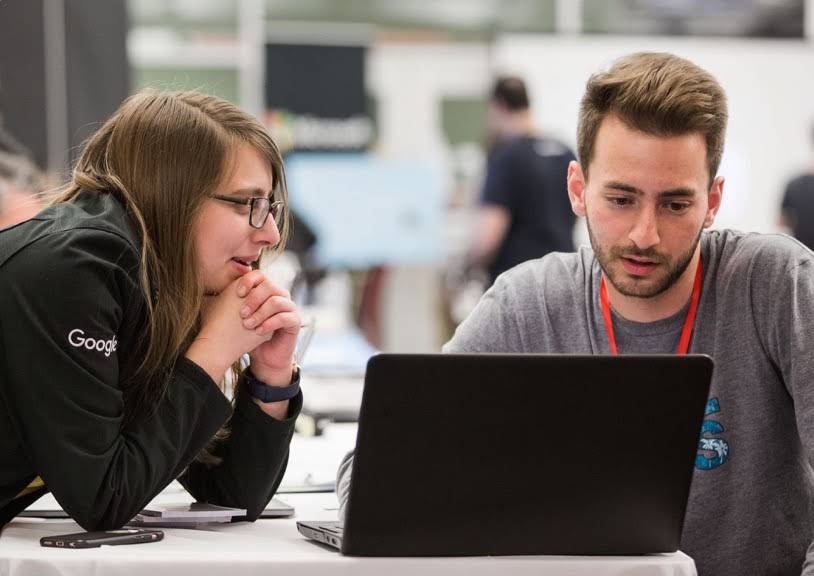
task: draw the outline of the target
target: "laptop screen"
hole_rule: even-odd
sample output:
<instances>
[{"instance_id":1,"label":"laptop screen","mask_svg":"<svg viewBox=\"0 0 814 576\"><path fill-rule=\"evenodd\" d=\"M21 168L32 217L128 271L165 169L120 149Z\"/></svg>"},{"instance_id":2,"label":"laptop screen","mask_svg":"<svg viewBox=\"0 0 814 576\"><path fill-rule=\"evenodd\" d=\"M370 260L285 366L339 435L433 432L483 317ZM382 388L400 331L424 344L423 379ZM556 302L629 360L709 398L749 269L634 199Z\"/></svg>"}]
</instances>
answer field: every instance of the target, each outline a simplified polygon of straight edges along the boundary
<instances>
[{"instance_id":1,"label":"laptop screen","mask_svg":"<svg viewBox=\"0 0 814 576\"><path fill-rule=\"evenodd\" d=\"M355 555L630 554L675 551L678 547L700 430L712 372L711 358L697 355L595 356L553 355L381 355L371 358L366 375L342 552Z\"/></svg>"}]
</instances>

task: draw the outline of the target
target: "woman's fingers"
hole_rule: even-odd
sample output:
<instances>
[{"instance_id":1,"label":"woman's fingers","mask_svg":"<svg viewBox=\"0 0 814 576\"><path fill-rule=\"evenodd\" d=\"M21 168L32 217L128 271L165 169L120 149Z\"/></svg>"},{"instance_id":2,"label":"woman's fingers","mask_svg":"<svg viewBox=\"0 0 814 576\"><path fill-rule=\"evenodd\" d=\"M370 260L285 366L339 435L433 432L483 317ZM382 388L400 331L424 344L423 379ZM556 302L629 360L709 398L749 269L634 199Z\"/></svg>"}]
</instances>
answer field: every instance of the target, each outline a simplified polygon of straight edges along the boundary
<instances>
[{"instance_id":1,"label":"woman's fingers","mask_svg":"<svg viewBox=\"0 0 814 576\"><path fill-rule=\"evenodd\" d=\"M244 275L238 280L237 293L240 298L249 295L252 290L265 283L269 290L276 295L281 295L288 294L288 292L272 283L261 270L253 270Z\"/></svg>"},{"instance_id":2,"label":"woman's fingers","mask_svg":"<svg viewBox=\"0 0 814 576\"><path fill-rule=\"evenodd\" d=\"M254 270L245 274L238 280L237 291L238 296L242 298L248 294L254 287L262 282L266 279L265 275L259 270Z\"/></svg>"},{"instance_id":3,"label":"woman's fingers","mask_svg":"<svg viewBox=\"0 0 814 576\"><path fill-rule=\"evenodd\" d=\"M270 298L277 297L290 300L290 293L274 284L257 271L242 276L238 290L238 294L247 286L244 282L251 284L251 288L245 294L240 311L241 318L247 319L256 313ZM250 274L252 278L246 279ZM258 323L263 320L257 319Z\"/></svg>"},{"instance_id":4,"label":"woman's fingers","mask_svg":"<svg viewBox=\"0 0 814 576\"><path fill-rule=\"evenodd\" d=\"M301 325L299 314L295 311L288 311L275 314L263 322L255 331L257 333L261 335L268 335L280 330L289 331L293 334L298 334Z\"/></svg>"},{"instance_id":5,"label":"woman's fingers","mask_svg":"<svg viewBox=\"0 0 814 576\"><path fill-rule=\"evenodd\" d=\"M282 296L272 296L267 299L249 316L243 319L243 325L248 329L255 329L263 325L266 320L281 313L296 311L296 305L289 298Z\"/></svg>"}]
</instances>

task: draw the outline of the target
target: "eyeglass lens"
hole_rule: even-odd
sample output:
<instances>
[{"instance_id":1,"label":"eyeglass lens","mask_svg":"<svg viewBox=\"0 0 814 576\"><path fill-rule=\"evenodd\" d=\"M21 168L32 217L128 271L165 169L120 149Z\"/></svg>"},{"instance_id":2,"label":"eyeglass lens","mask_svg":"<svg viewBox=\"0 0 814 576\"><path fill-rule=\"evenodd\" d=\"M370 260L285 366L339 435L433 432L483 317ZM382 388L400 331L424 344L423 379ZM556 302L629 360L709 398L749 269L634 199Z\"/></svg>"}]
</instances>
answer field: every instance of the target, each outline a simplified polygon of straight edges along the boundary
<instances>
[{"instance_id":1,"label":"eyeglass lens","mask_svg":"<svg viewBox=\"0 0 814 576\"><path fill-rule=\"evenodd\" d=\"M270 212L278 229L282 222L283 212L283 207L281 203L276 202L272 202L267 198L253 198L251 207L250 222L253 227L262 228L265 224Z\"/></svg>"}]
</instances>

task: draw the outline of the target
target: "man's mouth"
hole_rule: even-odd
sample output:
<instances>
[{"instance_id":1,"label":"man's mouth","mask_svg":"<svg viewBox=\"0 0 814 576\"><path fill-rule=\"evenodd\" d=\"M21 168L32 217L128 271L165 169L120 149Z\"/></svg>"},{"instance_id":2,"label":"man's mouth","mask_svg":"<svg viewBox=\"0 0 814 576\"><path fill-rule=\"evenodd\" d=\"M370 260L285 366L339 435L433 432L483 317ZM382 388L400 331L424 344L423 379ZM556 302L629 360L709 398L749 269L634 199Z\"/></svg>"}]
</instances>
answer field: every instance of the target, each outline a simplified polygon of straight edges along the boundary
<instances>
[{"instance_id":1,"label":"man's mouth","mask_svg":"<svg viewBox=\"0 0 814 576\"><path fill-rule=\"evenodd\" d=\"M646 276L652 272L655 268L659 266L659 262L651 259L643 258L632 256L622 256L620 259L623 266L628 273L635 276Z\"/></svg>"}]
</instances>

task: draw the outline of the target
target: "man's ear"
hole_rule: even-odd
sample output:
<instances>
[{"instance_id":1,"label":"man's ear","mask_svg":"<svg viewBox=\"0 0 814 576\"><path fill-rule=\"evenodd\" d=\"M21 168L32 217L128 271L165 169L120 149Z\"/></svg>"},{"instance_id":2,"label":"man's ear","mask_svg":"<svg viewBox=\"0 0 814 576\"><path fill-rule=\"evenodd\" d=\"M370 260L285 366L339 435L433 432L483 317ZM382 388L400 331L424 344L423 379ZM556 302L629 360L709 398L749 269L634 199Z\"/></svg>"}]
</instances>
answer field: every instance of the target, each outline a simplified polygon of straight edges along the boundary
<instances>
[{"instance_id":1,"label":"man's ear","mask_svg":"<svg viewBox=\"0 0 814 576\"><path fill-rule=\"evenodd\" d=\"M585 201L584 194L585 194L586 182L581 165L576 161L571 161L568 166L567 179L567 189L573 212L578 216L583 217L586 215Z\"/></svg>"},{"instance_id":2,"label":"man's ear","mask_svg":"<svg viewBox=\"0 0 814 576\"><path fill-rule=\"evenodd\" d=\"M712 226L714 220L721 205L724 185L724 178L718 175L714 180L708 192L708 208L704 222L704 228L708 228Z\"/></svg>"}]
</instances>

